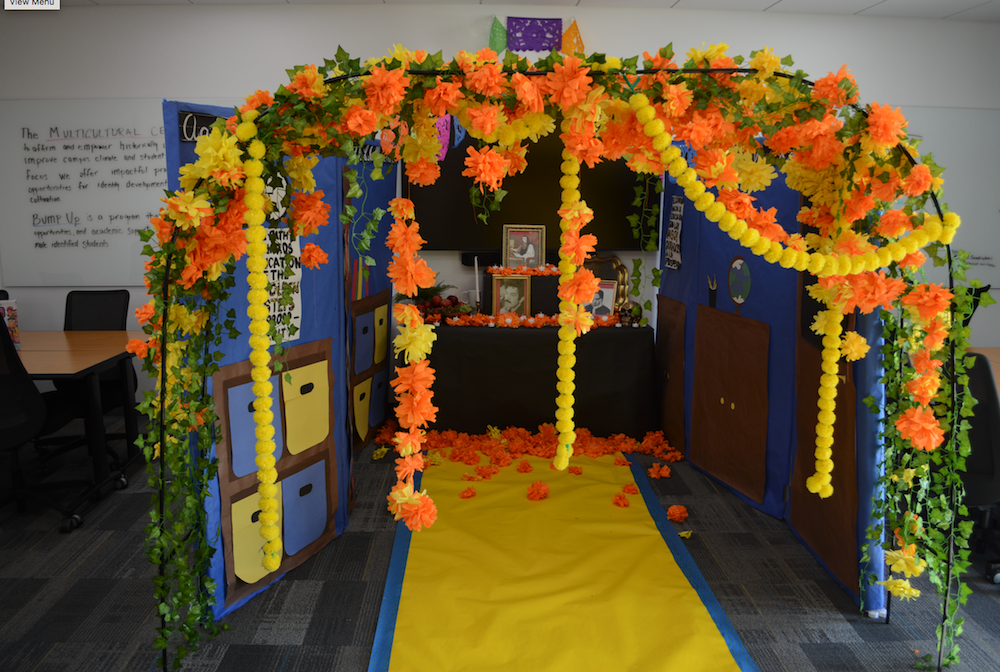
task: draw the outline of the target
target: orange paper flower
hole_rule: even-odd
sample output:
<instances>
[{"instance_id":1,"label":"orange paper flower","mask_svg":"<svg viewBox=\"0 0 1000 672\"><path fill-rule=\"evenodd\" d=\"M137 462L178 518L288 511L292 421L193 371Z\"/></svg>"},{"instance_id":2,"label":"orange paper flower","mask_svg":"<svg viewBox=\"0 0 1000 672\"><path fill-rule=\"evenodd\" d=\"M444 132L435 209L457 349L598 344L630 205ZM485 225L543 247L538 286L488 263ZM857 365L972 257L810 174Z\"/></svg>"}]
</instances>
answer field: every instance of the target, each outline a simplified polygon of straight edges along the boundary
<instances>
[{"instance_id":1,"label":"orange paper flower","mask_svg":"<svg viewBox=\"0 0 1000 672\"><path fill-rule=\"evenodd\" d=\"M328 263L328 255L318 246L312 243L308 243L302 248L301 255L301 264L307 268L315 269L323 264Z\"/></svg>"},{"instance_id":2,"label":"orange paper flower","mask_svg":"<svg viewBox=\"0 0 1000 672\"><path fill-rule=\"evenodd\" d=\"M616 493L613 498L613 502L616 506L624 508L629 506L630 503L628 499L624 494L620 493Z\"/></svg>"},{"instance_id":3,"label":"orange paper flower","mask_svg":"<svg viewBox=\"0 0 1000 672\"><path fill-rule=\"evenodd\" d=\"M622 487L622 492L628 495L635 495L639 494L639 488L634 484L629 483Z\"/></svg>"},{"instance_id":4,"label":"orange paper flower","mask_svg":"<svg viewBox=\"0 0 1000 672\"><path fill-rule=\"evenodd\" d=\"M549 486L544 481L536 481L529 486L527 492L527 499L534 501L538 501L548 497L550 490Z\"/></svg>"},{"instance_id":5,"label":"orange paper flower","mask_svg":"<svg viewBox=\"0 0 1000 672\"><path fill-rule=\"evenodd\" d=\"M668 519L674 522L683 523L688 516L688 512L685 506L679 505L673 505L668 508L667 513Z\"/></svg>"},{"instance_id":6,"label":"orange paper flower","mask_svg":"<svg viewBox=\"0 0 1000 672\"><path fill-rule=\"evenodd\" d=\"M902 298L901 303L910 309L913 316L924 322L928 321L949 307L949 303L954 295L939 284L921 284Z\"/></svg>"},{"instance_id":7,"label":"orange paper flower","mask_svg":"<svg viewBox=\"0 0 1000 672\"><path fill-rule=\"evenodd\" d=\"M931 451L937 448L943 441L944 433L930 408L923 406L915 406L908 409L895 421L895 425L902 438L910 441L914 448L927 451Z\"/></svg>"},{"instance_id":8,"label":"orange paper flower","mask_svg":"<svg viewBox=\"0 0 1000 672\"><path fill-rule=\"evenodd\" d=\"M459 497L462 499L466 499L471 498L476 496L476 492L475 488L470 486L459 493Z\"/></svg>"},{"instance_id":9,"label":"orange paper flower","mask_svg":"<svg viewBox=\"0 0 1000 672\"><path fill-rule=\"evenodd\" d=\"M517 467L517 471L520 473L529 473L533 471L533 466L526 460L522 460Z\"/></svg>"}]
</instances>

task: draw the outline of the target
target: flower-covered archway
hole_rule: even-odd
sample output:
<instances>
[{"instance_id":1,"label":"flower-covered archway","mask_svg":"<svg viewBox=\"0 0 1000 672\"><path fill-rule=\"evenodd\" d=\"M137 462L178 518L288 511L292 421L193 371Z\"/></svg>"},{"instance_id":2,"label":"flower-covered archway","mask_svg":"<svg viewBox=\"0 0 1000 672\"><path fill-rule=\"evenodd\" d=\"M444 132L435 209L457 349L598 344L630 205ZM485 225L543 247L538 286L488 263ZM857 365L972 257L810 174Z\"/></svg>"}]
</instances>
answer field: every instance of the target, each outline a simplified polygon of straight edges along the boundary
<instances>
[{"instance_id":1,"label":"flower-covered archway","mask_svg":"<svg viewBox=\"0 0 1000 672\"><path fill-rule=\"evenodd\" d=\"M228 326L214 308L232 287L232 265L245 255L261 516L265 569L276 570L282 556L276 488L271 391L273 325L267 320L266 228L284 226L304 238L328 223L330 214L311 173L321 155L357 160L359 144L378 135L384 157L402 161L411 184L431 186L440 175L438 119L451 114L480 144L465 157L465 172L478 185L472 198L488 212L507 178L524 171L537 138L556 132L563 142L560 215L558 349L555 428L560 441L553 466L565 470L574 452L575 340L594 325L583 305L592 299L599 281L583 264L599 243L585 226L595 215L579 195L587 169L602 161L624 160L635 173L670 174L704 217L765 261L818 277L810 293L824 305L812 326L823 338L823 374L818 382L815 466L807 490L831 498L838 361L863 358L870 349L864 338L843 328L845 314L881 311L887 330L886 464L879 515L886 519L892 569L910 577L928 565L939 575L948 606L964 559L952 551L969 533L954 515L962 492L958 472L968 447L959 418L966 408L961 387L966 330L957 326L971 311L967 288L920 283L915 274L929 255L953 261L953 278L962 279L961 254L954 260L950 246L961 220L937 201L941 170L908 139L900 110L876 103L861 107L853 78L845 67L812 83L767 47L744 58L727 56L725 44L675 57L670 46L631 59L553 54L533 64L509 52L502 61L489 49L452 58L397 48L387 57L362 63L342 51L322 65L298 66L274 93L257 91L227 120L197 142L198 161L182 169L181 190L169 193L146 238L148 304L139 313L152 340L132 345L159 383L145 403L156 427L146 442L146 455L159 466L160 499L150 527L150 556L164 568L156 587L164 615L162 645L179 629L193 645L207 605L197 552L190 565L178 562L193 526L206 546L210 542L199 514L215 466L206 458L216 417L203 381L215 368L211 345ZM426 360L436 336L414 305L400 303L393 310L399 333L393 344L403 363L395 369L397 482L388 496L389 511L414 531L434 523L437 513L431 495L415 488L414 476L423 466L424 429L435 419L432 370ZM406 199L395 199L390 208L394 223L385 242L394 254L387 271L397 291L409 297L435 283L435 273L420 256L419 214ZM797 217L808 233L789 235L776 223L775 211L756 208L753 193L767 187L779 172L809 200ZM302 248L302 264L311 268L326 262L326 253L310 242ZM941 647L951 656L953 609L947 609ZM896 596L914 595L906 578L882 582ZM290 184L278 211L266 192ZM168 597L179 593L201 605L181 608ZM687 143L697 158L686 161L676 143ZM924 478L932 460L943 479ZM376 223L357 244L369 246ZM349 206L340 217L350 223L355 213ZM354 177L347 196L360 194ZM192 435L200 449L187 450Z\"/></svg>"}]
</instances>

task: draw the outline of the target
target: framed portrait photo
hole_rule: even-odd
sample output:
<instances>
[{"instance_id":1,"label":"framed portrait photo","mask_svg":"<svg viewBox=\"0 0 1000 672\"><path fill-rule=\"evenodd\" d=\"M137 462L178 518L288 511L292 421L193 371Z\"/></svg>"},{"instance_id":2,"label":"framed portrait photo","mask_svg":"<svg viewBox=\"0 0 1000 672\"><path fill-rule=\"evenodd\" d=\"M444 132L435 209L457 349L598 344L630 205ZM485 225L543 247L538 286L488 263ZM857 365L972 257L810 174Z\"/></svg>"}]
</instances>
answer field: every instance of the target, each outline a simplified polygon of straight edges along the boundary
<instances>
[{"instance_id":1,"label":"framed portrait photo","mask_svg":"<svg viewBox=\"0 0 1000 672\"><path fill-rule=\"evenodd\" d=\"M523 265L529 268L535 268L544 265L545 253L545 239L546 229L544 225L527 225L505 224L503 228L502 259L502 266L513 268Z\"/></svg>"},{"instance_id":2,"label":"framed portrait photo","mask_svg":"<svg viewBox=\"0 0 1000 672\"><path fill-rule=\"evenodd\" d=\"M493 315L499 315L503 313L514 313L530 317L530 276L524 275L494 275L492 291L493 297Z\"/></svg>"},{"instance_id":3,"label":"framed portrait photo","mask_svg":"<svg viewBox=\"0 0 1000 672\"><path fill-rule=\"evenodd\" d=\"M584 305L584 309L591 313L594 317L609 316L615 313L615 307L618 282L611 280L602 280L599 283L598 289L594 296L592 302Z\"/></svg>"}]
</instances>

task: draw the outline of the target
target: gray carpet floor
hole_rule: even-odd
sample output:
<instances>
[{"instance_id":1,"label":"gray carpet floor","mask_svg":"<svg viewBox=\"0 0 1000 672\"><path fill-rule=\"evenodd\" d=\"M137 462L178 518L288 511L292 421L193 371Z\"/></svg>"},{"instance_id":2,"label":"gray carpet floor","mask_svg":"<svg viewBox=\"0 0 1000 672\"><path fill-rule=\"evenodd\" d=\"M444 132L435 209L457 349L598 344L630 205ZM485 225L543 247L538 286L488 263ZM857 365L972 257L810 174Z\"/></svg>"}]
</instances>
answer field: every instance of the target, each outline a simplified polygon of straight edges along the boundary
<instances>
[{"instance_id":1,"label":"gray carpet floor","mask_svg":"<svg viewBox=\"0 0 1000 672\"><path fill-rule=\"evenodd\" d=\"M912 602L894 601L890 625L861 615L849 595L828 576L783 522L755 511L688 463L673 464L673 477L651 481L661 505L684 504L691 516L676 529L694 531L686 546L761 671L799 672L910 670L917 655L935 651L934 634L941 607L930 585L922 581L923 597ZM33 506L19 514L12 505L0 510L0 672L72 672L149 671L159 669L159 658L151 647L157 625L151 580L156 573L143 554L143 532L151 495L139 466L127 489L110 493L84 513L85 525L69 534L59 533L60 514ZM374 462L371 446L356 454L353 475L358 500L346 532L285 578L223 620L230 628L187 658L184 668L193 672L298 671L362 672L367 670L396 526L385 509L385 496L394 481L391 456ZM974 591L963 611L966 629L960 640L962 663L954 669L982 672L1000 669L1000 588L982 578L984 558L977 556L967 581ZM56 477L88 469L85 454L65 455L52 465ZM649 624L649 636L660 637L669 629L671 610L664 604L663 621ZM7 457L0 458L0 487L6 489ZM38 471L27 448L24 461L29 474Z\"/></svg>"}]
</instances>

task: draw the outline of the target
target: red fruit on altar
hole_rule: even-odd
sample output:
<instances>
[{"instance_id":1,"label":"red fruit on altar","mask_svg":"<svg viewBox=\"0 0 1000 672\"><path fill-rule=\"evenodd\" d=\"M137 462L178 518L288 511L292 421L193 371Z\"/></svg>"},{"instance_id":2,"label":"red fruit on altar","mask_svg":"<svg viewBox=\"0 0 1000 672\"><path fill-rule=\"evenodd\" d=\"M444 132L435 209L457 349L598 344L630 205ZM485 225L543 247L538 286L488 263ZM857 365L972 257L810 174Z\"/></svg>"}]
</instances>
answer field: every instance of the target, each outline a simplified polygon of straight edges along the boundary
<instances>
[{"instance_id":1,"label":"red fruit on altar","mask_svg":"<svg viewBox=\"0 0 1000 672\"><path fill-rule=\"evenodd\" d=\"M449 299L445 299L441 302L440 306L443 308L448 308L455 304Z\"/></svg>"},{"instance_id":2,"label":"red fruit on altar","mask_svg":"<svg viewBox=\"0 0 1000 672\"><path fill-rule=\"evenodd\" d=\"M462 303L458 296L454 295L448 295L447 300L451 302L451 305L456 306L461 304Z\"/></svg>"},{"instance_id":3,"label":"red fruit on altar","mask_svg":"<svg viewBox=\"0 0 1000 672\"><path fill-rule=\"evenodd\" d=\"M433 306L437 307L441 305L443 300L441 296L440 295L436 295L431 298L431 302Z\"/></svg>"}]
</instances>

